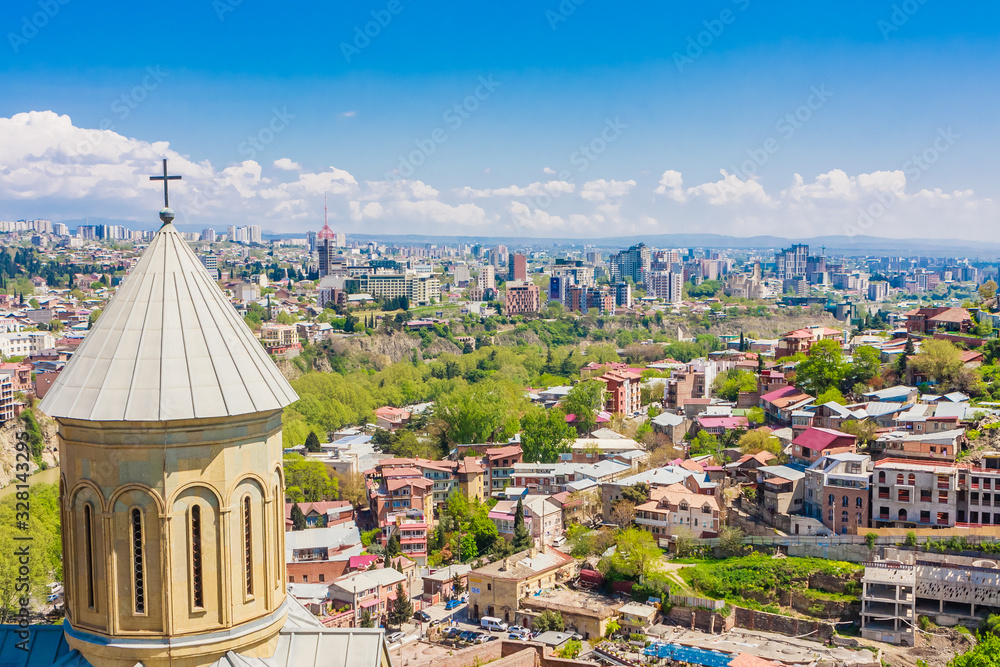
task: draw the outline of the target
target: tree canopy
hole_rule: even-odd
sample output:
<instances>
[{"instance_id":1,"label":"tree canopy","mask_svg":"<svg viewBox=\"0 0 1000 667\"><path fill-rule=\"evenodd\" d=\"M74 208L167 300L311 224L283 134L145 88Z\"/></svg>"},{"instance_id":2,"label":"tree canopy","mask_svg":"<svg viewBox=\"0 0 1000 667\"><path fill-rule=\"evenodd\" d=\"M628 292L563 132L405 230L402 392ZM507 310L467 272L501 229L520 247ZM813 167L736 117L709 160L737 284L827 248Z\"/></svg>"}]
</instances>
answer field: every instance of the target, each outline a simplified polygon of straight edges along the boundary
<instances>
[{"instance_id":1,"label":"tree canopy","mask_svg":"<svg viewBox=\"0 0 1000 667\"><path fill-rule=\"evenodd\" d=\"M567 423L565 414L562 410L555 408L548 410L537 408L528 411L521 419L521 444L524 462L532 462L553 463L558 461L561 453L569 452L577 432Z\"/></svg>"}]
</instances>

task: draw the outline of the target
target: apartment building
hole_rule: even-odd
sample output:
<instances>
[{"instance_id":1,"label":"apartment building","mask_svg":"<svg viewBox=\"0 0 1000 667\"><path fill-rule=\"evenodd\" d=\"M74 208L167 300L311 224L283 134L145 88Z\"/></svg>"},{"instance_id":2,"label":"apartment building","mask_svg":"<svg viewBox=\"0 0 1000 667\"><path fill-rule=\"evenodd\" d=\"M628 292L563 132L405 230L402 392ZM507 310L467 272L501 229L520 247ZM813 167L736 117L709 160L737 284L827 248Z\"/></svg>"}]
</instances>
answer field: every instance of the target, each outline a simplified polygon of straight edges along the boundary
<instances>
[{"instance_id":1,"label":"apartment building","mask_svg":"<svg viewBox=\"0 0 1000 667\"><path fill-rule=\"evenodd\" d=\"M359 626L363 610L367 610L377 622L387 620L389 600L394 598L398 584L405 582L406 578L402 573L390 568L382 568L348 574L329 584L329 597L332 601L349 604L355 614L355 627Z\"/></svg>"},{"instance_id":2,"label":"apartment building","mask_svg":"<svg viewBox=\"0 0 1000 667\"><path fill-rule=\"evenodd\" d=\"M511 475L514 469L514 465L523 461L523 455L520 445L509 445L498 447L486 448L484 460L489 492L495 494L502 491L511 481Z\"/></svg>"},{"instance_id":3,"label":"apartment building","mask_svg":"<svg viewBox=\"0 0 1000 667\"><path fill-rule=\"evenodd\" d=\"M901 459L883 459L874 464L872 523L876 527L953 527L957 520L958 491L958 468L953 464L914 461Z\"/></svg>"},{"instance_id":4,"label":"apartment building","mask_svg":"<svg viewBox=\"0 0 1000 667\"><path fill-rule=\"evenodd\" d=\"M510 316L524 314L537 313L540 308L540 288L532 282L521 282L507 283L505 298L505 315Z\"/></svg>"},{"instance_id":5,"label":"apartment building","mask_svg":"<svg viewBox=\"0 0 1000 667\"><path fill-rule=\"evenodd\" d=\"M802 514L818 519L829 530L835 534L857 534L869 526L870 514L870 491L872 472L871 458L866 454L846 453L826 454L810 466L805 473L805 495Z\"/></svg>"},{"instance_id":6,"label":"apartment building","mask_svg":"<svg viewBox=\"0 0 1000 667\"><path fill-rule=\"evenodd\" d=\"M664 539L682 532L697 538L714 537L720 528L720 506L713 496L694 493L680 483L662 487L650 489L650 500L637 506L635 523L638 527L651 533L658 539Z\"/></svg>"},{"instance_id":7,"label":"apartment building","mask_svg":"<svg viewBox=\"0 0 1000 667\"><path fill-rule=\"evenodd\" d=\"M521 500L526 525L536 545L551 545L563 534L562 509L560 504L547 495L526 495ZM493 521L501 535L508 539L513 539L514 519L517 504L517 500L507 500L498 502L490 511L488 516Z\"/></svg>"},{"instance_id":8,"label":"apartment building","mask_svg":"<svg viewBox=\"0 0 1000 667\"><path fill-rule=\"evenodd\" d=\"M605 397L605 410L613 414L622 414L628 416L640 411L641 407L640 392L642 376L638 373L628 370L614 370L595 378L606 384Z\"/></svg>"}]
</instances>

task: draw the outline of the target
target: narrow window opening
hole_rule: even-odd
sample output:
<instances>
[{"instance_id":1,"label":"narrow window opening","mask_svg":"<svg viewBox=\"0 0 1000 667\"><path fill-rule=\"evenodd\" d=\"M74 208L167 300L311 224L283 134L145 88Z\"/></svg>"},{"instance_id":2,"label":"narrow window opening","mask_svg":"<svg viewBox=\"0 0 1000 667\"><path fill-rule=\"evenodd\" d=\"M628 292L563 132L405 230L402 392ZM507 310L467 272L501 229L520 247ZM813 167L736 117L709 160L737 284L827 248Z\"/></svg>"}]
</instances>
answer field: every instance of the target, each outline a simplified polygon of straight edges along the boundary
<instances>
[{"instance_id":1,"label":"narrow window opening","mask_svg":"<svg viewBox=\"0 0 1000 667\"><path fill-rule=\"evenodd\" d=\"M245 545L245 567L246 593L249 597L253 595L252 556L251 505L250 496L245 496L243 504L243 513Z\"/></svg>"},{"instance_id":2,"label":"narrow window opening","mask_svg":"<svg viewBox=\"0 0 1000 667\"><path fill-rule=\"evenodd\" d=\"M95 579L93 553L93 518L91 506L89 504L84 506L85 558L85 563L87 578L87 591L88 609L95 610Z\"/></svg>"},{"instance_id":3,"label":"narrow window opening","mask_svg":"<svg viewBox=\"0 0 1000 667\"><path fill-rule=\"evenodd\" d=\"M138 507L131 510L132 543L133 551L133 566L134 604L135 614L145 614L144 579L143 546L142 515Z\"/></svg>"},{"instance_id":4,"label":"narrow window opening","mask_svg":"<svg viewBox=\"0 0 1000 667\"><path fill-rule=\"evenodd\" d=\"M192 568L192 579L194 606L200 608L204 607L202 567L201 520L201 511L199 505L193 505L191 512L191 546Z\"/></svg>"}]
</instances>

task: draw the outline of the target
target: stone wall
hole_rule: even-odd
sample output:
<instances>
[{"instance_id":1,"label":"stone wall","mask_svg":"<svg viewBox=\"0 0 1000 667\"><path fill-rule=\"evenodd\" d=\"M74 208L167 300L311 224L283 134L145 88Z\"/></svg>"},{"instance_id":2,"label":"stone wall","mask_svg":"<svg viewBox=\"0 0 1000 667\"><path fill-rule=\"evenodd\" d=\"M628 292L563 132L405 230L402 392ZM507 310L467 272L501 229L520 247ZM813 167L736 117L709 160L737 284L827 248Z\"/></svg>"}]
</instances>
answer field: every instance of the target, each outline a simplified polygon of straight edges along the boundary
<instances>
[{"instance_id":1,"label":"stone wall","mask_svg":"<svg viewBox=\"0 0 1000 667\"><path fill-rule=\"evenodd\" d=\"M670 610L667 616L685 628L692 628L713 633L721 633L734 628L734 618L732 614L728 617L724 617L721 613L705 609L674 606Z\"/></svg>"},{"instance_id":2,"label":"stone wall","mask_svg":"<svg viewBox=\"0 0 1000 667\"><path fill-rule=\"evenodd\" d=\"M735 607L735 624L740 627L748 629L769 632L791 636L798 636L813 632L809 639L825 641L834 635L834 627L831 623L815 620L815 621Z\"/></svg>"},{"instance_id":3,"label":"stone wall","mask_svg":"<svg viewBox=\"0 0 1000 667\"><path fill-rule=\"evenodd\" d=\"M788 557L811 557L859 563L871 561L871 550L864 544L819 545L813 544L788 545L787 550Z\"/></svg>"}]
</instances>

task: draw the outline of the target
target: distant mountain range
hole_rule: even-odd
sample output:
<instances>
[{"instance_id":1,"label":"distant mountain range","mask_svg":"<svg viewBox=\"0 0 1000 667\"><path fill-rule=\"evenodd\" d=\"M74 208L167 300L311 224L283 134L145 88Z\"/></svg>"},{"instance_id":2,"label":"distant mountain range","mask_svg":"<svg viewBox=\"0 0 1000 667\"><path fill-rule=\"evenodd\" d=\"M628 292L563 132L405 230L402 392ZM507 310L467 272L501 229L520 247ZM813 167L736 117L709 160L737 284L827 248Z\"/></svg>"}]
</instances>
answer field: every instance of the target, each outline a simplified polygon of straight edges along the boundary
<instances>
[{"instance_id":1,"label":"distant mountain range","mask_svg":"<svg viewBox=\"0 0 1000 667\"><path fill-rule=\"evenodd\" d=\"M459 244L506 245L512 248L580 248L586 245L601 249L617 249L640 243L663 248L778 249L797 243L809 244L811 252L825 248L828 254L859 256L877 254L923 255L928 256L967 256L981 258L1000 257L1000 242L980 240L974 241L962 239L898 239L859 235L854 237L834 235L805 238L788 238L768 235L743 237L706 233L674 234L571 239L526 237L348 233L351 240L404 244ZM72 229L79 225L112 224L123 225L132 229L156 231L160 223L97 218L62 221ZM276 233L270 230L263 230L262 237L269 239L306 237L304 232ZM188 232L201 232L202 226L178 224L178 230ZM218 232L225 233L225 226L215 226Z\"/></svg>"}]
</instances>

